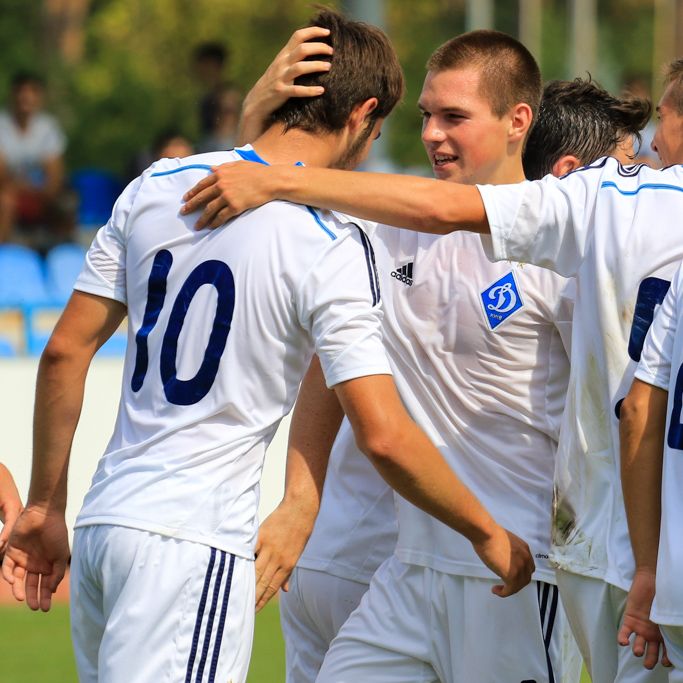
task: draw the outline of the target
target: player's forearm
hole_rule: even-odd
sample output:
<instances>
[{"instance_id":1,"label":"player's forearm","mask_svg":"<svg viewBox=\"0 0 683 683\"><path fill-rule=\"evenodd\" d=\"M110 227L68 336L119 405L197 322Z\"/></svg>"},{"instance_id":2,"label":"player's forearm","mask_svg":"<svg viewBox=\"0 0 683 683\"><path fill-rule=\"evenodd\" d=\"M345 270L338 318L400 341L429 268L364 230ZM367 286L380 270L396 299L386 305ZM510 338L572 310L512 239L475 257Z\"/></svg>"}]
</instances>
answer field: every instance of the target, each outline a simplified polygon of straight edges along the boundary
<instances>
[{"instance_id":1,"label":"player's forearm","mask_svg":"<svg viewBox=\"0 0 683 683\"><path fill-rule=\"evenodd\" d=\"M30 487L27 505L34 505L63 511L66 505L67 491L67 472L71 446L81 410L86 376L89 360L63 352L53 346L48 348L41 358L37 381L34 416L33 447L33 461Z\"/></svg>"},{"instance_id":2,"label":"player's forearm","mask_svg":"<svg viewBox=\"0 0 683 683\"><path fill-rule=\"evenodd\" d=\"M661 512L661 482L667 398L667 392L635 380L633 388L622 404L620 420L621 472L622 487L626 509L630 537L637 568L654 572L656 568Z\"/></svg>"},{"instance_id":3,"label":"player's forearm","mask_svg":"<svg viewBox=\"0 0 683 683\"><path fill-rule=\"evenodd\" d=\"M367 453L385 481L410 502L463 535L473 543L480 543L491 537L497 525L486 509L471 491L456 475L423 432L413 423L408 423L405 429L397 433L395 441L377 448L370 447Z\"/></svg>"},{"instance_id":4,"label":"player's forearm","mask_svg":"<svg viewBox=\"0 0 683 683\"><path fill-rule=\"evenodd\" d=\"M314 356L308 371L302 383L291 421L288 447L285 492L283 502L297 510L302 517L310 521L311 529L319 507L330 452L343 417L343 412L335 393L327 388L318 358Z\"/></svg>"},{"instance_id":5,"label":"player's forearm","mask_svg":"<svg viewBox=\"0 0 683 683\"><path fill-rule=\"evenodd\" d=\"M246 97L243 104L240 116L237 133L237 145L243 145L252 142L258 138L263 132L267 118L270 112L267 108L267 102L258 99L258 93L254 94L251 90Z\"/></svg>"},{"instance_id":6,"label":"player's forearm","mask_svg":"<svg viewBox=\"0 0 683 683\"><path fill-rule=\"evenodd\" d=\"M264 173L272 198L341 211L365 219L434 234L448 234L457 228L480 232L488 232L488 222L482 199L476 187L411 176L343 171L330 169L277 166L272 168L272 177Z\"/></svg>"},{"instance_id":7,"label":"player's forearm","mask_svg":"<svg viewBox=\"0 0 683 683\"><path fill-rule=\"evenodd\" d=\"M497 531L498 527L486 509L460 480L425 434L408 416L401 402L390 375L364 377L337 385L335 389L345 412L351 423L358 446L370 459L388 484L406 499L465 536L474 543L481 543Z\"/></svg>"}]
</instances>

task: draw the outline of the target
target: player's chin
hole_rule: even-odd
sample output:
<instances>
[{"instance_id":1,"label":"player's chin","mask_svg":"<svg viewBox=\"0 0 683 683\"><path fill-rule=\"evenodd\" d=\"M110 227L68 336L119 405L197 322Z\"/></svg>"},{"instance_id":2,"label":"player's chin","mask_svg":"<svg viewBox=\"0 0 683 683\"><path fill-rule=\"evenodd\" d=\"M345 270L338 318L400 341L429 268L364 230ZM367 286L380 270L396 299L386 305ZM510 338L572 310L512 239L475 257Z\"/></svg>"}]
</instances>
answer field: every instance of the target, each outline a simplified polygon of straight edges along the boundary
<instances>
[{"instance_id":1,"label":"player's chin","mask_svg":"<svg viewBox=\"0 0 683 683\"><path fill-rule=\"evenodd\" d=\"M438 164L436 163L432 164L433 176L438 179L453 182L462 182L462 173L459 167L452 162Z\"/></svg>"}]
</instances>

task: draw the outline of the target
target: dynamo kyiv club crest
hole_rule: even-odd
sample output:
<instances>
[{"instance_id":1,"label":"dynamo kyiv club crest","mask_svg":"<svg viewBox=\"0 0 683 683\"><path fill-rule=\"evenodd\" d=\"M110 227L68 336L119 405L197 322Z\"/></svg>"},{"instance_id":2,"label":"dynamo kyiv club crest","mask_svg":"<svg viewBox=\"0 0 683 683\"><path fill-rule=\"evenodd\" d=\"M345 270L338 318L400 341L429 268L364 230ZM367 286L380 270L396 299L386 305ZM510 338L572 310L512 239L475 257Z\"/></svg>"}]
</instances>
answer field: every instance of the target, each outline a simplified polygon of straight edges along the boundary
<instances>
[{"instance_id":1,"label":"dynamo kyiv club crest","mask_svg":"<svg viewBox=\"0 0 683 683\"><path fill-rule=\"evenodd\" d=\"M521 294L515 279L513 271L509 272L491 285L480 294L485 314L491 330L495 329L517 311L522 308L524 304L522 300Z\"/></svg>"}]
</instances>

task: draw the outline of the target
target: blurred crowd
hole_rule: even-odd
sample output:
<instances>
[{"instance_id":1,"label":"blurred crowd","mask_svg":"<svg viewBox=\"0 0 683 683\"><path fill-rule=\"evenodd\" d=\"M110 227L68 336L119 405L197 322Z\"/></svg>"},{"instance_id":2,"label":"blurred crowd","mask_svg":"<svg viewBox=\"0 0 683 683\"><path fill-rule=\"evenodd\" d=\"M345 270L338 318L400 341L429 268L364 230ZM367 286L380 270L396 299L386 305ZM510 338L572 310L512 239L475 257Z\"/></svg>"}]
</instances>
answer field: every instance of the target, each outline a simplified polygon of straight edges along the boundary
<instances>
[{"instance_id":1,"label":"blurred crowd","mask_svg":"<svg viewBox=\"0 0 683 683\"><path fill-rule=\"evenodd\" d=\"M56 117L45 110L46 84L41 76L27 72L15 73L11 80L5 107L0 112L0 243L23 244L44 254L58 244L77 241L104 220L123 184L138 175L155 160L166 157L184 157L194 153L228 149L234 146L243 93L225 77L229 66L229 52L223 44L211 42L197 45L193 52L192 71L200 90L197 106L197 140L191 140L181 132L181 124L158 132L147 148L141 150L130 163L126 178L111 178L110 174L93 169L87 171L67 169L65 159L68 141L62 127Z\"/></svg>"}]
</instances>

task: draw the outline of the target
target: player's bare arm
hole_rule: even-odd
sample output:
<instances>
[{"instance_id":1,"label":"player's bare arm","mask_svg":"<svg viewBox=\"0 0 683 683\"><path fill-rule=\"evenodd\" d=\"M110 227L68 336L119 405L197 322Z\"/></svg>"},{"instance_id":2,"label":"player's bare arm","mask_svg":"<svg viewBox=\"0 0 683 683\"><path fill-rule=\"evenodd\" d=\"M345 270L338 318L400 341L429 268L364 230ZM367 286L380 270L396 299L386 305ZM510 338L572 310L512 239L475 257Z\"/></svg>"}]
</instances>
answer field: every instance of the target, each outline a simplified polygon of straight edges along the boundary
<instances>
[{"instance_id":1,"label":"player's bare arm","mask_svg":"<svg viewBox=\"0 0 683 683\"><path fill-rule=\"evenodd\" d=\"M2 568L4 578L11 584L14 597L20 601L25 600L32 610L49 611L52 597L63 577L69 557L68 535L64 516L67 497L67 473L71 445L81 411L87 369L95 353L116 329L125 315L126 309L120 302L75 291L66 307L41 358L38 372L34 419L34 452L30 487L26 507L19 517L10 536Z\"/></svg>"},{"instance_id":2,"label":"player's bare arm","mask_svg":"<svg viewBox=\"0 0 683 683\"><path fill-rule=\"evenodd\" d=\"M316 40L329 36L329 29L317 27L307 27L294 32L290 39L246 96L243 104L237 138L240 145L253 141L264 132L267 122L267 117L290 97L311 97L321 95L324 91L324 87L299 85L294 83L295 79L306 74L329 71L331 65L329 61L307 59L310 57L322 55L332 56L333 49L330 45Z\"/></svg>"},{"instance_id":3,"label":"player's bare arm","mask_svg":"<svg viewBox=\"0 0 683 683\"><path fill-rule=\"evenodd\" d=\"M344 410L352 426L358 446L370 459L388 484L406 499L468 538L484 564L503 580L503 584L495 587L494 592L502 598L513 594L529 583L534 569L534 562L526 543L497 524L480 502L460 480L425 434L407 415L391 377L387 375L373 375L344 382L334 387Z\"/></svg>"},{"instance_id":4,"label":"player's bare arm","mask_svg":"<svg viewBox=\"0 0 683 683\"><path fill-rule=\"evenodd\" d=\"M661 480L668 391L635 379L629 393L622 403L620 418L621 478L630 536L636 563L636 570L627 601L623 620L618 639L621 646L628 646L630 637L635 634L632 647L635 656L644 657L643 665L649 669L654 668L662 654L662 662L670 667L659 628L649 617L654 594L661 511Z\"/></svg>"},{"instance_id":5,"label":"player's bare arm","mask_svg":"<svg viewBox=\"0 0 683 683\"><path fill-rule=\"evenodd\" d=\"M311 533L318 512L329 455L343 416L343 412L335 393L327 388L318 358L315 356L302 383L293 414L290 428L286 470L285 492L282 502L260 526L256 549L256 606L257 612L274 596L281 587L286 590L289 577L300 556Z\"/></svg>"},{"instance_id":6,"label":"player's bare arm","mask_svg":"<svg viewBox=\"0 0 683 683\"><path fill-rule=\"evenodd\" d=\"M6 466L0 463L0 521L4 525L0 534L0 562L2 559L6 544L15 522L23 508L20 496L13 478Z\"/></svg>"},{"instance_id":7,"label":"player's bare arm","mask_svg":"<svg viewBox=\"0 0 683 683\"><path fill-rule=\"evenodd\" d=\"M476 187L432 179L398 175L354 172L309 167L267 166L246 161L219 166L185 195L186 202L180 212L187 214L203 209L196 222L197 229L207 227L216 228L240 213L275 199L333 209L366 219L434 234L447 234L456 229L465 229L484 233L488 232L488 221L481 197Z\"/></svg>"}]
</instances>

